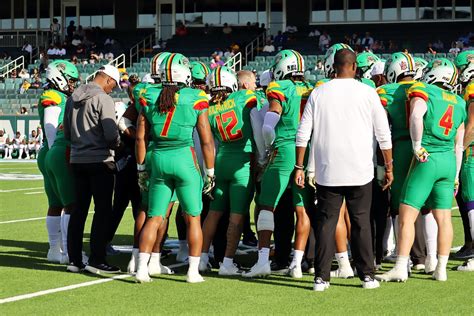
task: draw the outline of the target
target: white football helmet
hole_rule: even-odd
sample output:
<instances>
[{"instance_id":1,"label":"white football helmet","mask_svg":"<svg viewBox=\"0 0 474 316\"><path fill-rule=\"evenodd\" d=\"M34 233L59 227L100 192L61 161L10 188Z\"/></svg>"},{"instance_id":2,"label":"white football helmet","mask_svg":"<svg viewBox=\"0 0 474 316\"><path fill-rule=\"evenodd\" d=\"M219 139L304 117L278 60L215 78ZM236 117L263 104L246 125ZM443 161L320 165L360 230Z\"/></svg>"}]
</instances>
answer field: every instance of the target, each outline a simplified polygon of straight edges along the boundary
<instances>
[{"instance_id":1,"label":"white football helmet","mask_svg":"<svg viewBox=\"0 0 474 316\"><path fill-rule=\"evenodd\" d=\"M474 79L474 61L464 68L459 77L460 82L464 83L468 83L470 81Z\"/></svg>"},{"instance_id":2,"label":"white football helmet","mask_svg":"<svg viewBox=\"0 0 474 316\"><path fill-rule=\"evenodd\" d=\"M304 60L301 54L294 50L287 49L281 51L277 54L275 58L275 62L272 70L275 81L286 79L287 75L296 76L304 76L305 67Z\"/></svg>"},{"instance_id":3,"label":"white football helmet","mask_svg":"<svg viewBox=\"0 0 474 316\"><path fill-rule=\"evenodd\" d=\"M431 84L441 84L442 87L450 91L452 91L456 89L458 85L458 81L459 73L457 69L453 63L449 60L445 58L439 58L441 59L436 59L431 62L430 63L427 68L428 69L424 76L423 75L422 81Z\"/></svg>"},{"instance_id":4,"label":"white football helmet","mask_svg":"<svg viewBox=\"0 0 474 316\"><path fill-rule=\"evenodd\" d=\"M334 74L335 74L334 65L334 59L336 52L342 49L348 49L352 51L354 50L348 45L342 43L338 43L333 45L326 51L324 62L324 67L325 77L329 79L331 79Z\"/></svg>"},{"instance_id":5,"label":"white football helmet","mask_svg":"<svg viewBox=\"0 0 474 316\"><path fill-rule=\"evenodd\" d=\"M222 91L233 92L238 90L238 85L236 76L234 72L229 68L225 66L219 66L212 70L210 74L207 78L208 82L207 83L210 88L210 91L213 92Z\"/></svg>"},{"instance_id":6,"label":"white football helmet","mask_svg":"<svg viewBox=\"0 0 474 316\"><path fill-rule=\"evenodd\" d=\"M416 73L415 64L413 57L408 53L398 52L391 55L390 59L387 61L386 66L385 74L388 82L391 83L395 83L401 78L405 77L410 76L414 77Z\"/></svg>"},{"instance_id":7,"label":"white football helmet","mask_svg":"<svg viewBox=\"0 0 474 316\"><path fill-rule=\"evenodd\" d=\"M151 78L154 80L154 83L159 83L161 80L161 74L160 69L161 63L172 53L166 52L160 52L153 56L150 65L151 66L150 73Z\"/></svg>"},{"instance_id":8,"label":"white football helmet","mask_svg":"<svg viewBox=\"0 0 474 316\"><path fill-rule=\"evenodd\" d=\"M170 85L183 84L190 87L192 80L190 65L189 60L183 55L178 53L172 53L161 62L160 68L161 80L164 85Z\"/></svg>"}]
</instances>

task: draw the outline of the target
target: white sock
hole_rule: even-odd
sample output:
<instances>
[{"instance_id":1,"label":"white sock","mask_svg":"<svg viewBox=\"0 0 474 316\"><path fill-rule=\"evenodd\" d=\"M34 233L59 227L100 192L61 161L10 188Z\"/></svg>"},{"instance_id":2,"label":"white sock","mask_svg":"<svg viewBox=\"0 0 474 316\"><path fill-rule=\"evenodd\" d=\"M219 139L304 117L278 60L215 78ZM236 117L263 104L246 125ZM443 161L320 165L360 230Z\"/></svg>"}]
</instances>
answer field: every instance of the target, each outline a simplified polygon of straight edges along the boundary
<instances>
[{"instance_id":1,"label":"white sock","mask_svg":"<svg viewBox=\"0 0 474 316\"><path fill-rule=\"evenodd\" d=\"M438 230L438 226L434 217L431 212L422 216L423 228L423 232L425 240L427 256L436 257L437 251L437 242Z\"/></svg>"},{"instance_id":2,"label":"white sock","mask_svg":"<svg viewBox=\"0 0 474 316\"><path fill-rule=\"evenodd\" d=\"M158 253L152 252L150 257L149 264L150 265L160 265L160 261L161 253Z\"/></svg>"},{"instance_id":3,"label":"white sock","mask_svg":"<svg viewBox=\"0 0 474 316\"><path fill-rule=\"evenodd\" d=\"M60 248L59 242L61 234L60 232L61 226L61 217L59 216L47 216L46 219L46 226L47 228L50 247L50 249L59 248Z\"/></svg>"},{"instance_id":4,"label":"white sock","mask_svg":"<svg viewBox=\"0 0 474 316\"><path fill-rule=\"evenodd\" d=\"M337 253L335 255L336 260L337 260L339 267L340 268L345 268L350 267L349 256L348 258L348 253L346 250L345 252Z\"/></svg>"},{"instance_id":5,"label":"white sock","mask_svg":"<svg viewBox=\"0 0 474 316\"><path fill-rule=\"evenodd\" d=\"M67 244L68 228L70 218L70 214L67 214L63 212L61 216L61 231L62 241L63 253L67 254L68 252Z\"/></svg>"},{"instance_id":6,"label":"white sock","mask_svg":"<svg viewBox=\"0 0 474 316\"><path fill-rule=\"evenodd\" d=\"M233 258L224 257L223 264L226 267L232 267L234 265L233 262Z\"/></svg>"},{"instance_id":7,"label":"white sock","mask_svg":"<svg viewBox=\"0 0 474 316\"><path fill-rule=\"evenodd\" d=\"M199 274L199 270L198 270L201 257L189 256L189 263L188 274Z\"/></svg>"},{"instance_id":8,"label":"white sock","mask_svg":"<svg viewBox=\"0 0 474 316\"><path fill-rule=\"evenodd\" d=\"M144 253L140 252L138 255L138 270L143 270L144 268L147 272L148 270L148 263L150 259L150 253Z\"/></svg>"},{"instance_id":9,"label":"white sock","mask_svg":"<svg viewBox=\"0 0 474 316\"><path fill-rule=\"evenodd\" d=\"M209 261L209 256L207 252L202 252L200 258L201 261L207 265Z\"/></svg>"},{"instance_id":10,"label":"white sock","mask_svg":"<svg viewBox=\"0 0 474 316\"><path fill-rule=\"evenodd\" d=\"M471 237L474 241L474 209L472 209L468 211L468 216L469 220L470 230Z\"/></svg>"},{"instance_id":11,"label":"white sock","mask_svg":"<svg viewBox=\"0 0 474 316\"><path fill-rule=\"evenodd\" d=\"M188 245L187 240L179 240L179 249L182 250L188 250Z\"/></svg>"},{"instance_id":12,"label":"white sock","mask_svg":"<svg viewBox=\"0 0 474 316\"><path fill-rule=\"evenodd\" d=\"M269 259L270 248L261 248L258 253L258 263L260 264L264 264L268 263Z\"/></svg>"},{"instance_id":13,"label":"white sock","mask_svg":"<svg viewBox=\"0 0 474 316\"><path fill-rule=\"evenodd\" d=\"M398 269L399 270L408 271L408 268L409 256L397 256L397 259L394 268Z\"/></svg>"},{"instance_id":14,"label":"white sock","mask_svg":"<svg viewBox=\"0 0 474 316\"><path fill-rule=\"evenodd\" d=\"M449 258L449 256L438 255L438 261L436 269L439 270L446 270L447 265Z\"/></svg>"},{"instance_id":15,"label":"white sock","mask_svg":"<svg viewBox=\"0 0 474 316\"><path fill-rule=\"evenodd\" d=\"M383 251L393 251L395 250L394 233L393 225L391 217L388 217L386 222L386 226L384 234L383 245Z\"/></svg>"},{"instance_id":16,"label":"white sock","mask_svg":"<svg viewBox=\"0 0 474 316\"><path fill-rule=\"evenodd\" d=\"M304 251L299 250L295 250L294 253L294 255L292 261L290 265L290 267L301 266L302 258L303 260Z\"/></svg>"}]
</instances>

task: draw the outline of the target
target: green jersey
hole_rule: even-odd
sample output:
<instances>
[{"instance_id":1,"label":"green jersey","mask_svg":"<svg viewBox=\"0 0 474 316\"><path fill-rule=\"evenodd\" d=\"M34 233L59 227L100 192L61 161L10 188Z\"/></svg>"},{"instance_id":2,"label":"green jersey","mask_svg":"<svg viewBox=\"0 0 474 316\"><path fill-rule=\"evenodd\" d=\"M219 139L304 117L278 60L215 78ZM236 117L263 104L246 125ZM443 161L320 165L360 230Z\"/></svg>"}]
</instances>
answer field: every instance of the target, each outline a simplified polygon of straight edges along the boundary
<instances>
[{"instance_id":1,"label":"green jersey","mask_svg":"<svg viewBox=\"0 0 474 316\"><path fill-rule=\"evenodd\" d=\"M257 109L260 110L261 110L263 106L267 103L268 103L268 99L267 101L265 90L264 92L262 89L257 89L255 92L255 94L257 98Z\"/></svg>"},{"instance_id":2,"label":"green jersey","mask_svg":"<svg viewBox=\"0 0 474 316\"><path fill-rule=\"evenodd\" d=\"M275 129L275 138L274 145L277 149L281 144L290 144L295 142L297 129L302 112L303 113L306 102L313 88L310 84L302 82L294 82L290 80L282 80L280 81L275 81L270 83L266 91L267 97L269 101L274 100L278 101L282 107L282 112L278 123Z\"/></svg>"},{"instance_id":3,"label":"green jersey","mask_svg":"<svg viewBox=\"0 0 474 316\"><path fill-rule=\"evenodd\" d=\"M238 153L243 152L248 153L253 152L253 132L250 119L250 112L257 104L257 98L255 92L248 90L240 90L230 94L226 100L222 103L211 103L209 107L209 120L212 131L215 137L220 142L219 149L219 153Z\"/></svg>"},{"instance_id":4,"label":"green jersey","mask_svg":"<svg viewBox=\"0 0 474 316\"><path fill-rule=\"evenodd\" d=\"M465 101L460 97L453 93L433 85L417 82L411 86L408 92L408 96L409 100L415 97L421 97L427 104L428 109L423 119L424 128L423 129L422 145L429 152L442 152L454 150L455 139L458 127L463 123L466 117Z\"/></svg>"},{"instance_id":5,"label":"green jersey","mask_svg":"<svg viewBox=\"0 0 474 316\"><path fill-rule=\"evenodd\" d=\"M416 81L408 81L404 82L387 84L380 87L376 90L379 96L382 104L389 115L392 129L392 138L394 142L401 140L410 140L408 114L410 110L407 91Z\"/></svg>"},{"instance_id":6,"label":"green jersey","mask_svg":"<svg viewBox=\"0 0 474 316\"><path fill-rule=\"evenodd\" d=\"M193 130L197 122L198 116L207 110L209 106L208 102L208 98L205 92L201 90L190 88L183 88L178 91L175 96L175 105L171 110L166 113L160 113L158 101L162 88L156 85L147 87L145 92L141 94L139 102L142 107L142 112L150 124L150 132L154 145L154 149L169 148L194 147L193 136Z\"/></svg>"},{"instance_id":7,"label":"green jersey","mask_svg":"<svg viewBox=\"0 0 474 316\"><path fill-rule=\"evenodd\" d=\"M48 89L43 92L39 98L38 111L40 119L40 124L43 131L44 131L44 116L46 107L58 106L61 110L58 120L57 125L57 131L56 136L55 143L60 144L70 144L64 137L63 125L63 121L67 97L64 93L58 91L53 89ZM48 146L46 136L44 139L44 144Z\"/></svg>"},{"instance_id":8,"label":"green jersey","mask_svg":"<svg viewBox=\"0 0 474 316\"><path fill-rule=\"evenodd\" d=\"M159 84L153 84L144 82L140 82L133 88L132 95L134 100L134 104L137 111L138 112L140 112L141 108L140 101L140 96L147 91L147 89L152 87L155 88L161 89L163 85ZM141 100L143 101L141 102L145 101L147 100Z\"/></svg>"},{"instance_id":9,"label":"green jersey","mask_svg":"<svg viewBox=\"0 0 474 316\"><path fill-rule=\"evenodd\" d=\"M464 92L464 99L466 102L466 111L468 114L469 108L470 106L474 106L474 81L471 81L466 87L465 91ZM473 154L474 156L474 142L472 142L469 146L471 154ZM466 115L465 125L467 126L469 117Z\"/></svg>"}]
</instances>

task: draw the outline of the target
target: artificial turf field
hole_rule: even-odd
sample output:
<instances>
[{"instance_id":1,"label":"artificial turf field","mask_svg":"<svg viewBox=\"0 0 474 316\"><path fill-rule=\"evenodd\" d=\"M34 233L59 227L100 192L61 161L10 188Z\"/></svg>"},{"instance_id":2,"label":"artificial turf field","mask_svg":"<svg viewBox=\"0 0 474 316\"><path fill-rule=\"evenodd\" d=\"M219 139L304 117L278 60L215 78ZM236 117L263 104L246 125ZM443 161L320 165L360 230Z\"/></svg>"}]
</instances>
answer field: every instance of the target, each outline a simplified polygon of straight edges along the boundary
<instances>
[{"instance_id":1,"label":"artificial turf field","mask_svg":"<svg viewBox=\"0 0 474 316\"><path fill-rule=\"evenodd\" d=\"M67 273L64 266L49 263L46 259L48 244L44 218L47 207L46 198L42 191L42 181L26 175L39 175L34 162L0 162L0 315L28 314L33 315L73 314L102 315L169 314L252 314L359 314L402 314L406 315L435 314L474 315L474 273L448 272L448 281L443 283L431 280L429 276L415 272L406 284L384 283L377 290L361 290L359 279L343 280L333 279L329 290L323 293L312 292L312 275L306 275L300 281L281 275L273 275L266 279L247 280L240 278L220 278L216 270L205 276L206 282L198 284L187 284L185 280L186 266L177 266L175 275L156 277L150 284L136 284L133 278L124 274L113 280L108 277L102 277L84 273L78 274ZM114 241L114 245L132 245L133 220L130 209L125 214ZM453 210L453 220L455 231L454 246L460 246L463 240L461 220L458 211ZM124 253L109 258L109 262L119 266L125 272L130 255ZM250 267L256 258L253 253L236 258L245 267ZM171 239L177 239L175 226L171 223L169 233ZM176 264L173 254L164 260L165 264L171 265ZM87 239L93 213L89 214L85 236ZM450 260L449 269L457 266L462 261ZM6 176L27 178L22 180L4 180ZM391 264L383 264L383 270L389 269ZM83 247L88 253L88 239Z\"/></svg>"}]
</instances>

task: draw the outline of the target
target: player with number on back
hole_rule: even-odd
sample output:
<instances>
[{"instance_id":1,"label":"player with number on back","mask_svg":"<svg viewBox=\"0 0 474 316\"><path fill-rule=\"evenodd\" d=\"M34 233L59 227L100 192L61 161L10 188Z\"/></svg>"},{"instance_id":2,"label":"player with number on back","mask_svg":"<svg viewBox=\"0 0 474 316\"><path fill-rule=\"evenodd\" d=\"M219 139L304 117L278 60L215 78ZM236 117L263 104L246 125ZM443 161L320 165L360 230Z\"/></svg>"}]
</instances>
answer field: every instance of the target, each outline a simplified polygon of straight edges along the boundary
<instances>
[{"instance_id":1,"label":"player with number on back","mask_svg":"<svg viewBox=\"0 0 474 316\"><path fill-rule=\"evenodd\" d=\"M146 223L141 232L140 237L138 264L136 278L137 282L150 282L148 263L158 229L162 223L175 190L178 198L186 213L187 234L189 246L189 267L186 281L192 283L196 283L204 281L198 270L202 244L202 233L200 223L200 215L202 208L202 197L201 192L208 193L214 188L214 143L208 119L208 100L204 91L189 88L191 81L191 74L187 58L180 54L171 54L163 62L160 68L163 87L155 104L144 104L137 121L137 138L136 142L137 166L138 171L145 170L146 143L150 134L153 141L153 148L151 154L146 158L151 160L151 173L149 189L149 206ZM201 175L194 150L192 134L195 126L199 134L205 163L205 182L204 189Z\"/></svg>"},{"instance_id":2,"label":"player with number on back","mask_svg":"<svg viewBox=\"0 0 474 316\"><path fill-rule=\"evenodd\" d=\"M408 91L408 97L410 101L409 129L415 158L412 163L401 193L399 212L400 229L398 243L398 254L395 267L387 273L375 277L380 281L406 281L408 277L409 252L414 240L414 223L421 208L426 204L432 211L438 226L438 260L436 268L433 274L433 278L439 281L447 281L446 267L450 252L453 235L451 216L452 199L457 190L457 182L462 160L465 112L465 101L451 91L455 88L458 78L458 72L453 63L446 59L440 59L432 62L422 82L414 83Z\"/></svg>"}]
</instances>

